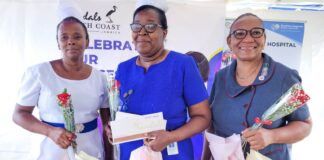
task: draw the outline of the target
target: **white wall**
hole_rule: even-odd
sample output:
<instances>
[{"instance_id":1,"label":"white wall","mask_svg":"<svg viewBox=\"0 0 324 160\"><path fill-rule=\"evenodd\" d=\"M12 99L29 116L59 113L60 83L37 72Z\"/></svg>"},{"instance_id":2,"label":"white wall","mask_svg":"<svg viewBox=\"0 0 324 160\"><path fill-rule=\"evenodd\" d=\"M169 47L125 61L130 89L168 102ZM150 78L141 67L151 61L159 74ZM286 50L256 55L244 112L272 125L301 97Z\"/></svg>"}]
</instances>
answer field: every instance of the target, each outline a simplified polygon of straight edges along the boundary
<instances>
[{"instance_id":1,"label":"white wall","mask_svg":"<svg viewBox=\"0 0 324 160\"><path fill-rule=\"evenodd\" d=\"M322 68L324 68L324 28L323 30L324 22L324 12L312 12L290 11L279 11L259 10L255 10L245 9L243 10L227 11L225 15L229 18L235 18L242 13L251 12L257 15L261 18L265 20L279 20L290 21L305 22L305 32L302 51L300 68L298 69L301 76L303 80L303 86L308 94L310 95L311 99L308 104L310 109L311 115L314 123L313 128L311 135L302 141L297 143L293 145L292 158L295 160L303 160L310 159L310 156L316 158L322 157L322 156L320 147L314 147L319 145L318 142L324 142L324 136L323 138L324 128L323 124L320 123L324 121L324 108L323 103L321 100L323 94L324 88L323 82L324 78Z\"/></svg>"}]
</instances>

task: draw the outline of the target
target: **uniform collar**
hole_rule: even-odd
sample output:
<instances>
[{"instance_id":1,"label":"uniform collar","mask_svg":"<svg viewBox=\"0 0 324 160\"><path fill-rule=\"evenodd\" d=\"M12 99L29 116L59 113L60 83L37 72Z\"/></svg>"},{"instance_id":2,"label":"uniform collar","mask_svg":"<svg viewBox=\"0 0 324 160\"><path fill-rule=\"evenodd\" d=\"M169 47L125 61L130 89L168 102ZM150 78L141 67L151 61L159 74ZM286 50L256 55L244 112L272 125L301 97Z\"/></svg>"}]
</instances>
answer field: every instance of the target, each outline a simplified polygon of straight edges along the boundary
<instances>
[{"instance_id":1,"label":"uniform collar","mask_svg":"<svg viewBox=\"0 0 324 160\"><path fill-rule=\"evenodd\" d=\"M251 85L247 86L240 86L236 81L235 77L235 73L237 62L236 60L229 66L225 72L224 81L224 83L226 87L226 91L229 97L235 97L242 93L244 91L252 86L256 86L261 85L265 83L270 80L274 72L275 68L275 64L271 57L267 55L264 53L262 53L263 62L262 67L253 83Z\"/></svg>"}]
</instances>

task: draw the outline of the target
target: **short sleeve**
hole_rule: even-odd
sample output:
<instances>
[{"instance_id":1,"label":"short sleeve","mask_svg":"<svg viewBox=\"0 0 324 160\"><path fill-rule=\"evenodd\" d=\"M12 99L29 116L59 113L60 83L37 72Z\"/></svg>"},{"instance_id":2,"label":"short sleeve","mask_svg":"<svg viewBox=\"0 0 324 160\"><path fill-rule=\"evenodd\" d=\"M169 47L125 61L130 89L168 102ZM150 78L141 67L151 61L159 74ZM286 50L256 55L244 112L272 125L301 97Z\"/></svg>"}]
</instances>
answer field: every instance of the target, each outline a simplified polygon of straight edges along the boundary
<instances>
[{"instance_id":1,"label":"short sleeve","mask_svg":"<svg viewBox=\"0 0 324 160\"><path fill-rule=\"evenodd\" d=\"M215 98L215 93L216 95L215 91L216 92L217 74L215 74L212 86L211 91L209 98L209 105L211 109L213 105L211 105L213 102Z\"/></svg>"},{"instance_id":2,"label":"short sleeve","mask_svg":"<svg viewBox=\"0 0 324 160\"><path fill-rule=\"evenodd\" d=\"M21 82L20 88L18 93L17 102L19 105L26 106L36 106L38 102L41 87L38 78L39 80L39 75L35 69L35 67L29 67L24 73Z\"/></svg>"},{"instance_id":3,"label":"short sleeve","mask_svg":"<svg viewBox=\"0 0 324 160\"><path fill-rule=\"evenodd\" d=\"M205 86L201 76L195 63L192 57L187 57L188 59L187 58L185 62L184 81L184 96L185 100L189 106L196 104L208 99L208 94Z\"/></svg>"},{"instance_id":4,"label":"short sleeve","mask_svg":"<svg viewBox=\"0 0 324 160\"><path fill-rule=\"evenodd\" d=\"M102 99L101 108L109 108L108 101L108 84L107 79L105 75L101 73L100 76L101 74L102 84L101 82L103 91Z\"/></svg>"}]
</instances>

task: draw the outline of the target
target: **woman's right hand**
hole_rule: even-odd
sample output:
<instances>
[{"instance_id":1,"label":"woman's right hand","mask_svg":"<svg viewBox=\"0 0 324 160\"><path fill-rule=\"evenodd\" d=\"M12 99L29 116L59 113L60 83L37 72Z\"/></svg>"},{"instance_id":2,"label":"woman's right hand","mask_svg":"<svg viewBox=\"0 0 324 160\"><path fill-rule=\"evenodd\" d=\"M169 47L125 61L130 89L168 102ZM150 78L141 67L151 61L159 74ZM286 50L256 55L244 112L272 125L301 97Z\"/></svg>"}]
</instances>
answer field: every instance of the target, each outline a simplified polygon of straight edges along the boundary
<instances>
[{"instance_id":1,"label":"woman's right hand","mask_svg":"<svg viewBox=\"0 0 324 160\"><path fill-rule=\"evenodd\" d=\"M70 132L69 132L63 128L57 127L52 127L52 125L50 130L49 128L48 137L51 139L58 145L62 148L64 149L68 148L71 144L74 139L75 141L76 135Z\"/></svg>"},{"instance_id":2,"label":"woman's right hand","mask_svg":"<svg viewBox=\"0 0 324 160\"><path fill-rule=\"evenodd\" d=\"M54 127L42 122L35 117L32 113L35 107L36 106L24 106L17 104L16 105L13 115L13 120L15 123L29 131L47 136L48 137L52 140L58 145L62 148L67 148L76 137L75 134L73 134L64 129L65 128Z\"/></svg>"},{"instance_id":3,"label":"woman's right hand","mask_svg":"<svg viewBox=\"0 0 324 160\"><path fill-rule=\"evenodd\" d=\"M108 138L108 141L112 144L113 143L112 134L110 123L110 121L108 121L107 125L104 126L104 129Z\"/></svg>"}]
</instances>

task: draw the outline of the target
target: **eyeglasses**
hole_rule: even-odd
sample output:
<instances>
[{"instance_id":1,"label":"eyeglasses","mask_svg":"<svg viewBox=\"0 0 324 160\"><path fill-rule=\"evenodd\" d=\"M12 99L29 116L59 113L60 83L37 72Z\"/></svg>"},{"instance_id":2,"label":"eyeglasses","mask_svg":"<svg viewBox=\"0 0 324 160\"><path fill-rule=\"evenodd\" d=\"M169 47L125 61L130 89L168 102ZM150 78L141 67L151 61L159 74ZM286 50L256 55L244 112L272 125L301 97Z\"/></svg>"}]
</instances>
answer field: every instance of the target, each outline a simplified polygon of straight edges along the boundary
<instances>
[{"instance_id":1,"label":"eyeglasses","mask_svg":"<svg viewBox=\"0 0 324 160\"><path fill-rule=\"evenodd\" d=\"M251 37L254 38L258 38L262 37L262 34L263 36L265 30L264 28L260 28L256 27L257 28L252 28L251 30L239 29L236 30L231 33L232 36L233 34L236 39L244 39L247 35L248 31L249 32Z\"/></svg>"},{"instance_id":2,"label":"eyeglasses","mask_svg":"<svg viewBox=\"0 0 324 160\"><path fill-rule=\"evenodd\" d=\"M157 27L163 28L162 27L162 26L158 24L150 23L152 24L147 24L143 25L138 23L132 23L131 25L130 23L131 30L136 33L140 32L144 26L145 31L148 33L152 33L156 31Z\"/></svg>"}]
</instances>

